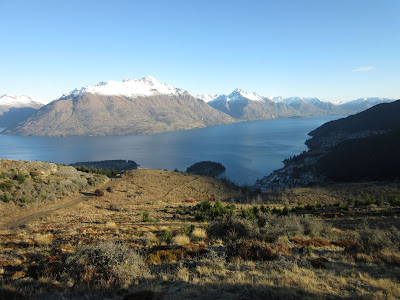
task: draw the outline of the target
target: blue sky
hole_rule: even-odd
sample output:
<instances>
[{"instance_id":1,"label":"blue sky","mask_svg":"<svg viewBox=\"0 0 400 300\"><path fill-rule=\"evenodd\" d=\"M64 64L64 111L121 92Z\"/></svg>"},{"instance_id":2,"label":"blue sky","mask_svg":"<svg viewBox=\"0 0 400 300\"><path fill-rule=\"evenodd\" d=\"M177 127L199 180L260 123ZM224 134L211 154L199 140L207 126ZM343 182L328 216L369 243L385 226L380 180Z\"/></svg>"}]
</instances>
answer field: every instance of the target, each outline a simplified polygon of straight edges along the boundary
<instances>
[{"instance_id":1,"label":"blue sky","mask_svg":"<svg viewBox=\"0 0 400 300\"><path fill-rule=\"evenodd\" d=\"M183 1L89 1L39 1L0 0L0 94L23 94L48 100L52 100L77 87L96 84L101 81L143 77L150 74L161 81L186 90L193 94L204 93L229 93L237 87L269 96L313 96L335 101L346 101L362 97L374 96L400 98L400 1L339 0L267 1L193 1L189 0Z\"/></svg>"}]
</instances>

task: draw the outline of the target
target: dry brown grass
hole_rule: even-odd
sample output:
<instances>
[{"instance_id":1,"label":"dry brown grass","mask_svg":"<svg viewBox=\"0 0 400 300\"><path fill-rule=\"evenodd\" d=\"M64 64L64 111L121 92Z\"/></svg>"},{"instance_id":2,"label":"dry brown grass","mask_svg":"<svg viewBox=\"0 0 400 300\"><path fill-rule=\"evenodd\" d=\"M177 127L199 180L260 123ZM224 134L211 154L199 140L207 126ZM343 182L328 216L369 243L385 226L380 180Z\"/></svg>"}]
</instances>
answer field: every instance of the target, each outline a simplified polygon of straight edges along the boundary
<instances>
[{"instance_id":1,"label":"dry brown grass","mask_svg":"<svg viewBox=\"0 0 400 300\"><path fill-rule=\"evenodd\" d=\"M207 231L203 228L195 228L191 234L194 238L201 239L203 240L207 238Z\"/></svg>"},{"instance_id":2,"label":"dry brown grass","mask_svg":"<svg viewBox=\"0 0 400 300\"><path fill-rule=\"evenodd\" d=\"M172 244L180 246L189 244L190 242L190 238L187 236L183 234L180 234L173 237L171 243L172 241Z\"/></svg>"},{"instance_id":3,"label":"dry brown grass","mask_svg":"<svg viewBox=\"0 0 400 300\"><path fill-rule=\"evenodd\" d=\"M342 227L339 221L333 238L326 237L320 240L321 229L300 237L295 229L288 232L285 228L292 228L284 222L296 221L294 217L276 219L276 215L270 218L270 226L260 234L236 244L230 239L241 232L232 230L231 236L211 237L204 229L210 224L196 223L187 215L176 215L177 208L182 210L209 196L228 200L238 196L238 191L227 191L217 180L173 172L154 170L135 170L116 182L112 192L98 198L92 198L73 207L67 208L31 222L23 229L0 231L0 277L8 282L24 274L14 271L35 268L36 280L27 272L23 277L11 281L24 293L24 287L31 291L33 286L40 286L40 295L63 293L64 298L73 298L77 295L93 295L94 299L122 297L115 292L153 290L159 299L262 299L274 297L284 299L366 298L373 299L399 299L400 259L398 253L387 250L378 253L352 252L347 249L353 231ZM88 268L88 259L77 260L90 254L81 250L92 247L92 256L98 255L95 245L104 240L114 240L113 256L120 265L101 269L99 265L93 264ZM145 261L138 264L140 271L129 268L136 263L125 264L118 256L122 248L139 252ZM232 256L225 250L236 245L242 245L240 255ZM142 222L142 214L147 210L154 221L149 223ZM315 190L310 201L325 193L323 187ZM277 235L274 243L266 238L283 228L284 233ZM72 257L76 258L62 274L64 262ZM302 200L312 194L312 189L301 191ZM195 227L189 237L183 234L192 223ZM256 255L258 251L270 249L272 255ZM235 204L238 211L243 207L250 208L249 204ZM339 217L352 221L354 217L344 214ZM106 271L109 276L101 276L100 270ZM373 211L375 220L383 219ZM110 210L111 205L117 206L119 210ZM102 247L103 255L109 247ZM187 202L186 199L194 199L195 203ZM315 225L310 219L311 228Z\"/></svg>"}]
</instances>

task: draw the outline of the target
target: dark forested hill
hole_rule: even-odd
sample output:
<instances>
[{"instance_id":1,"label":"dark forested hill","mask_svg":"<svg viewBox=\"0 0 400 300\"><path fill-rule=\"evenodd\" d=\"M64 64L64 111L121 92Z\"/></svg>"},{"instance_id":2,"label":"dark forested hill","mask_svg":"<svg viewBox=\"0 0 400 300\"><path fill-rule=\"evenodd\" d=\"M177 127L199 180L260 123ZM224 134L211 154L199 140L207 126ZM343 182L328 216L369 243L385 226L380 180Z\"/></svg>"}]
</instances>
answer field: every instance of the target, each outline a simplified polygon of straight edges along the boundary
<instances>
[{"instance_id":1,"label":"dark forested hill","mask_svg":"<svg viewBox=\"0 0 400 300\"><path fill-rule=\"evenodd\" d=\"M357 132L365 130L391 130L400 128L400 118L399 114L400 110L400 99L391 103L384 103L377 105L362 112L337 120L328 122L311 132L310 135L314 137L340 131L345 132Z\"/></svg>"},{"instance_id":2,"label":"dark forested hill","mask_svg":"<svg viewBox=\"0 0 400 300\"><path fill-rule=\"evenodd\" d=\"M310 133L312 137L306 143L310 150L285 161L285 167L275 171L257 182L256 187L261 189L282 188L326 183L332 181L345 182L367 180L392 180L400 177L400 100L394 102L380 104L365 111L345 118L329 122L323 125Z\"/></svg>"}]
</instances>

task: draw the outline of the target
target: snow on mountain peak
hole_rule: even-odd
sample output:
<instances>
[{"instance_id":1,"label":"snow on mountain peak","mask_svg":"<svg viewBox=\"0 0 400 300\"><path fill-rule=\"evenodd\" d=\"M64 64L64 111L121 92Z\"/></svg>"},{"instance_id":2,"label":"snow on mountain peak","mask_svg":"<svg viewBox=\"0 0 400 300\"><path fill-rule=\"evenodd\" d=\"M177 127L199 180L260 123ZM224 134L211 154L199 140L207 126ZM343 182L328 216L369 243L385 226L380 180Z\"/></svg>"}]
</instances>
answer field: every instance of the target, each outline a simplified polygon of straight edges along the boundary
<instances>
[{"instance_id":1,"label":"snow on mountain peak","mask_svg":"<svg viewBox=\"0 0 400 300\"><path fill-rule=\"evenodd\" d=\"M27 96L23 95L15 95L5 94L0 97L0 105L10 106L17 107L28 107L34 105L42 105L44 104Z\"/></svg>"},{"instance_id":2,"label":"snow on mountain peak","mask_svg":"<svg viewBox=\"0 0 400 300\"><path fill-rule=\"evenodd\" d=\"M275 97L272 99L276 102L282 102L286 104L287 105L291 105L302 102L302 101L307 103L315 105L316 104L326 103L326 101L319 99L321 98L309 97L290 97L286 98L280 97Z\"/></svg>"},{"instance_id":3,"label":"snow on mountain peak","mask_svg":"<svg viewBox=\"0 0 400 300\"><path fill-rule=\"evenodd\" d=\"M366 103L370 105L374 105L385 102L390 102L394 100L395 99L376 97L368 97L370 98L363 97L365 98L361 98L354 100L342 103L343 104L351 105L360 104Z\"/></svg>"},{"instance_id":4,"label":"snow on mountain peak","mask_svg":"<svg viewBox=\"0 0 400 300\"><path fill-rule=\"evenodd\" d=\"M130 97L146 96L150 96L162 94L167 95L178 95L186 93L184 90L176 88L172 86L165 83L161 83L152 76L148 75L148 76L138 79L126 79L122 81L103 81L96 85L83 87L76 89L69 93L63 95L61 98L63 98L74 95L82 95L88 93L104 95L120 95Z\"/></svg>"},{"instance_id":5,"label":"snow on mountain peak","mask_svg":"<svg viewBox=\"0 0 400 300\"><path fill-rule=\"evenodd\" d=\"M264 101L264 97L253 92L247 92L238 88L234 90L228 97L231 101L238 101L243 99L241 98L245 98L249 100L256 101Z\"/></svg>"},{"instance_id":6,"label":"snow on mountain peak","mask_svg":"<svg viewBox=\"0 0 400 300\"><path fill-rule=\"evenodd\" d=\"M219 94L214 95L208 94L204 94L200 95L197 95L196 98L199 99L200 99L208 103L208 102L212 101L220 96Z\"/></svg>"}]
</instances>

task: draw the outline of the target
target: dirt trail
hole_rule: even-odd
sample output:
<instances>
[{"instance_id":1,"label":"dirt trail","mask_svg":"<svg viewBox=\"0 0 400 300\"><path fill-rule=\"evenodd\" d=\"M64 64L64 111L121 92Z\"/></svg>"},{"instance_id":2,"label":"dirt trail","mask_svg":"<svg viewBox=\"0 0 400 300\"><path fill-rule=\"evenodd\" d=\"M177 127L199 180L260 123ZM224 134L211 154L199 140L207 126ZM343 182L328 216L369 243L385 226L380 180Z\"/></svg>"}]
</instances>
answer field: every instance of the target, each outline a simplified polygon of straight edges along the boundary
<instances>
[{"instance_id":1,"label":"dirt trail","mask_svg":"<svg viewBox=\"0 0 400 300\"><path fill-rule=\"evenodd\" d=\"M165 200L166 199L168 195L177 190L180 188L181 188L198 180L200 178L198 177L194 178L196 179L189 180L189 181L174 187L167 191L161 198L161 200Z\"/></svg>"},{"instance_id":2,"label":"dirt trail","mask_svg":"<svg viewBox=\"0 0 400 300\"><path fill-rule=\"evenodd\" d=\"M46 208L32 214L26 216L19 219L7 222L3 226L4 228L13 229L23 226L35 219L41 217L48 215L55 211L73 206L84 201L88 200L92 197L94 197L94 194L89 192L83 192L82 195L72 200ZM105 189L114 186L119 180L119 178L113 178L108 180L104 183L96 187L95 189Z\"/></svg>"}]
</instances>

